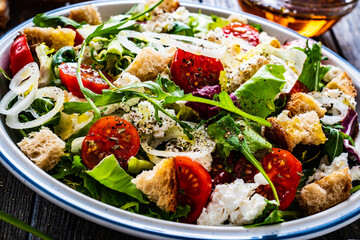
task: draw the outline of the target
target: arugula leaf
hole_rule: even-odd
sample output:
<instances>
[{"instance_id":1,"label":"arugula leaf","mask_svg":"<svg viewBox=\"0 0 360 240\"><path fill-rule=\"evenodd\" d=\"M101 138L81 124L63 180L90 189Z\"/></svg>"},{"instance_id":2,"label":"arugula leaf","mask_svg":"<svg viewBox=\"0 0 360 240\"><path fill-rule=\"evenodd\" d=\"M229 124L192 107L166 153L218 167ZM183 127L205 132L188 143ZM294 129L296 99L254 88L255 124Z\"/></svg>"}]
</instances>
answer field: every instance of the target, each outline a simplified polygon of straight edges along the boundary
<instances>
[{"instance_id":1,"label":"arugula leaf","mask_svg":"<svg viewBox=\"0 0 360 240\"><path fill-rule=\"evenodd\" d=\"M311 91L320 91L322 86L321 81L324 77L326 73L330 70L331 66L321 66L321 62L324 58L322 57L321 50L321 43L313 44L311 48L307 40L305 49L299 48L295 48L302 51L308 56L304 64L303 69L300 76L298 80L302 83Z\"/></svg>"},{"instance_id":2,"label":"arugula leaf","mask_svg":"<svg viewBox=\"0 0 360 240\"><path fill-rule=\"evenodd\" d=\"M194 32L192 28L186 24L180 21L175 21L173 29L168 33L173 34L189 36L193 37L194 36Z\"/></svg>"},{"instance_id":3,"label":"arugula leaf","mask_svg":"<svg viewBox=\"0 0 360 240\"><path fill-rule=\"evenodd\" d=\"M33 22L36 26L41 27L49 27L56 28L59 26L64 27L68 25L70 25L76 28L78 28L82 27L83 23L79 23L73 20L63 16L49 16L43 13L42 14L38 14L34 17Z\"/></svg>"},{"instance_id":4,"label":"arugula leaf","mask_svg":"<svg viewBox=\"0 0 360 240\"><path fill-rule=\"evenodd\" d=\"M131 181L132 177L126 173L126 172L118 163L113 154L104 158L96 167L91 170L86 171L87 174L105 186L116 191L124 193L136 199L142 203L148 203L143 194Z\"/></svg>"},{"instance_id":5,"label":"arugula leaf","mask_svg":"<svg viewBox=\"0 0 360 240\"><path fill-rule=\"evenodd\" d=\"M306 184L306 182L310 176L312 176L315 172L314 168L309 168L311 169L304 169L303 168L302 173L299 184L297 188L297 191L300 191Z\"/></svg>"},{"instance_id":6,"label":"arugula leaf","mask_svg":"<svg viewBox=\"0 0 360 240\"><path fill-rule=\"evenodd\" d=\"M283 65L277 65L269 64L260 68L253 77L252 77L245 83L238 88L234 93L238 99L242 109L250 114L262 117L266 117L277 109L274 102L275 97L279 94L286 82L284 77L285 69Z\"/></svg>"},{"instance_id":7,"label":"arugula leaf","mask_svg":"<svg viewBox=\"0 0 360 240\"><path fill-rule=\"evenodd\" d=\"M80 156L76 155L74 156L73 161L70 156L66 156L62 156L59 162L50 172L51 175L56 179L63 179L70 175L73 175L78 176L82 171L86 170L86 167L81 163L81 159Z\"/></svg>"},{"instance_id":8,"label":"arugula leaf","mask_svg":"<svg viewBox=\"0 0 360 240\"><path fill-rule=\"evenodd\" d=\"M328 156L328 159L330 163L334 160L334 158L339 156L344 150L344 141L345 139L349 140L352 144L354 143L352 138L348 135L343 132L334 126L329 126L323 125L322 127L324 132L327 133L327 139L329 139L325 142L324 147L325 151Z\"/></svg>"},{"instance_id":9,"label":"arugula leaf","mask_svg":"<svg viewBox=\"0 0 360 240\"><path fill-rule=\"evenodd\" d=\"M75 50L70 46L66 46L57 51L56 53L53 57L51 63L51 68L54 75L55 76L59 78L60 78L58 67L61 63L68 62L77 62L75 61L76 55Z\"/></svg>"},{"instance_id":10,"label":"arugula leaf","mask_svg":"<svg viewBox=\"0 0 360 240\"><path fill-rule=\"evenodd\" d=\"M248 144L245 137L244 132L242 132L239 126L229 114L215 123L209 126L208 129L209 136L215 139L217 143L217 146L221 153L226 156L227 152L226 151L234 150L239 151L260 171L269 184L274 194L276 201L279 203L278 195L274 186L268 175L266 173L262 166L253 155L249 148Z\"/></svg>"}]
</instances>

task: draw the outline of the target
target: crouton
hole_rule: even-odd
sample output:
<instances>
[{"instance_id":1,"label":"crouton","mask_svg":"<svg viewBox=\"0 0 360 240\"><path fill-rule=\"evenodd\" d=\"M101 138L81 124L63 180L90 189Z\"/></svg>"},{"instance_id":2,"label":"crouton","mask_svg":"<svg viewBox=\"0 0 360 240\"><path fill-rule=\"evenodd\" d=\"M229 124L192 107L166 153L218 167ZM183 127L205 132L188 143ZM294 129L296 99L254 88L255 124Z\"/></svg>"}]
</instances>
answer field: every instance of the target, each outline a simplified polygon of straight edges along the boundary
<instances>
[{"instance_id":1,"label":"crouton","mask_svg":"<svg viewBox=\"0 0 360 240\"><path fill-rule=\"evenodd\" d=\"M45 171L51 170L59 162L60 158L64 153L65 149L65 142L63 141L49 129L44 127L38 132L33 132L29 134L29 137L25 137L22 141L18 143L18 145L23 153L29 157L36 165Z\"/></svg>"},{"instance_id":2,"label":"crouton","mask_svg":"<svg viewBox=\"0 0 360 240\"><path fill-rule=\"evenodd\" d=\"M289 111L285 110L276 118L274 117L267 119L273 126L270 128L265 128L264 135L268 140L272 141L281 147L286 149L292 151L295 146L300 143L307 145L319 145L325 143L326 138L321 126L320 120L316 112L312 111L297 115L295 117L291 118L288 117Z\"/></svg>"},{"instance_id":3,"label":"crouton","mask_svg":"<svg viewBox=\"0 0 360 240\"><path fill-rule=\"evenodd\" d=\"M325 114L327 110L324 108L311 96L301 92L297 93L291 94L290 99L286 105L286 110L289 110L289 116L291 117L300 114L305 113L310 111L314 111L318 114L319 118L323 117Z\"/></svg>"},{"instance_id":4,"label":"crouton","mask_svg":"<svg viewBox=\"0 0 360 240\"><path fill-rule=\"evenodd\" d=\"M6 29L6 25L10 18L9 13L9 6L7 0L0 0L0 28L4 29L5 27Z\"/></svg>"},{"instance_id":5,"label":"crouton","mask_svg":"<svg viewBox=\"0 0 360 240\"><path fill-rule=\"evenodd\" d=\"M302 209L306 215L310 215L327 209L345 200L349 197L350 193L349 192L352 186L351 183L351 179L348 168L344 168L329 175L313 183L309 184L302 188L301 192L297 195L297 199Z\"/></svg>"},{"instance_id":6,"label":"crouton","mask_svg":"<svg viewBox=\"0 0 360 240\"><path fill-rule=\"evenodd\" d=\"M170 13L175 11L180 5L178 1L174 0L166 0L158 6L154 11L158 13L170 12ZM158 2L158 0L148 0L145 4L145 5L150 6L152 6Z\"/></svg>"},{"instance_id":7,"label":"crouton","mask_svg":"<svg viewBox=\"0 0 360 240\"><path fill-rule=\"evenodd\" d=\"M144 171L131 181L136 185L136 187L142 191L148 196L150 200L154 201L160 208L167 212L175 212L177 208L178 202L178 185L176 177L176 169L174 159L165 159L155 165L153 169L148 171Z\"/></svg>"},{"instance_id":8,"label":"crouton","mask_svg":"<svg viewBox=\"0 0 360 240\"><path fill-rule=\"evenodd\" d=\"M166 69L169 64L171 60L172 54L165 54L157 51L151 47L146 47L145 49L144 47L125 71L139 78L142 81L155 80L158 74L162 73Z\"/></svg>"},{"instance_id":9,"label":"crouton","mask_svg":"<svg viewBox=\"0 0 360 240\"><path fill-rule=\"evenodd\" d=\"M92 5L88 5L81 7L74 10L70 11L70 15L69 18L77 22L82 23L80 22L85 22L91 25L98 25L102 24L102 22L100 14L97 9L97 8Z\"/></svg>"},{"instance_id":10,"label":"crouton","mask_svg":"<svg viewBox=\"0 0 360 240\"><path fill-rule=\"evenodd\" d=\"M333 89L338 89L345 93L346 94L354 98L357 96L357 91L353 84L352 80L351 79L347 74L348 73L344 72L340 75L339 75L331 81L326 85L326 88Z\"/></svg>"},{"instance_id":11,"label":"crouton","mask_svg":"<svg viewBox=\"0 0 360 240\"><path fill-rule=\"evenodd\" d=\"M25 34L30 45L35 45L40 44L44 42L50 48L54 48L56 52L57 51L61 48L65 46L73 46L75 40L76 32L70 29L64 28L60 28L58 29L50 28L30 27L23 30L24 35Z\"/></svg>"}]
</instances>

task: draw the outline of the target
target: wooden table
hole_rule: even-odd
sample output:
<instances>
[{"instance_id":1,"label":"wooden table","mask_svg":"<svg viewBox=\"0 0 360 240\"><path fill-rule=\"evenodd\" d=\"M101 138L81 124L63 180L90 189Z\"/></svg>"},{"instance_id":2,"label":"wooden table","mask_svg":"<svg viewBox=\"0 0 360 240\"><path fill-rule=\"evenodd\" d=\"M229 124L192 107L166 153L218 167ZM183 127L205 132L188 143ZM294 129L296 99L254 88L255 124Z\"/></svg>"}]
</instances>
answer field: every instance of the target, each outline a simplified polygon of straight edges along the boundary
<instances>
[{"instance_id":1,"label":"wooden table","mask_svg":"<svg viewBox=\"0 0 360 240\"><path fill-rule=\"evenodd\" d=\"M37 194L25 186L8 172L1 164L0 167L0 210L4 211L15 216L47 234L55 239L124 239L136 239L135 237L124 234L90 222L64 210L41 197ZM360 69L360 4L354 11L343 19L332 29L319 38L323 43L346 59L358 69ZM11 19L6 30L0 31L1 36L13 27L39 13L65 5L59 0L49 0L45 3L39 0L10 0L11 14ZM355 239L360 238L360 220L359 220L339 230L317 239ZM0 221L0 239L37 239L26 232L16 228L4 222ZM193 0L193 2L202 2L205 4L215 5L236 10L240 9L237 0Z\"/></svg>"}]
</instances>

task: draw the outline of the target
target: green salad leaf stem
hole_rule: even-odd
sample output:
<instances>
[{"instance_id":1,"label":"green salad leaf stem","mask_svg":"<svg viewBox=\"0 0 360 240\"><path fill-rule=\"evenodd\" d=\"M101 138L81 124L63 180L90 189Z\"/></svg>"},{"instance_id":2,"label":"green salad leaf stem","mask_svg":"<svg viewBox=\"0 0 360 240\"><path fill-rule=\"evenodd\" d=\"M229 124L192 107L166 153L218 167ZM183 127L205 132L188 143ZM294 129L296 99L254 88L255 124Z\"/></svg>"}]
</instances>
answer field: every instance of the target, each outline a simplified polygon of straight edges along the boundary
<instances>
[{"instance_id":1,"label":"green salad leaf stem","mask_svg":"<svg viewBox=\"0 0 360 240\"><path fill-rule=\"evenodd\" d=\"M5 213L5 212L0 211L0 220L2 220L28 232L42 239L47 240L51 240L52 238L47 235L22 221L15 217Z\"/></svg>"}]
</instances>

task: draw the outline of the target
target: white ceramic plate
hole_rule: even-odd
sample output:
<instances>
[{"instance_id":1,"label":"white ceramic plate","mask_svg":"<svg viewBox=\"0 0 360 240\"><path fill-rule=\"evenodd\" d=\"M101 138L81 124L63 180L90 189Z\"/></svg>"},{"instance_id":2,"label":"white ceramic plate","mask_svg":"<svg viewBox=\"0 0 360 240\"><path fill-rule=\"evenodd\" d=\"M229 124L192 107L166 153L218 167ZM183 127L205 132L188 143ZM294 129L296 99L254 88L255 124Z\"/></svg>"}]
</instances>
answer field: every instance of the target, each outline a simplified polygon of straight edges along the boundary
<instances>
[{"instance_id":1,"label":"white ceramic plate","mask_svg":"<svg viewBox=\"0 0 360 240\"><path fill-rule=\"evenodd\" d=\"M360 192L356 193L344 202L323 212L301 219L274 225L252 228L235 227L225 226L218 227L184 224L155 219L132 213L107 205L79 193L56 180L36 166L20 151L14 142L19 140L15 133L4 125L4 116L0 118L0 161L9 171L29 187L42 196L63 208L84 218L110 228L140 237L162 239L263 239L276 238L280 239L301 238L307 239L328 233L351 223L360 217ZM293 31L258 17L243 13L242 14L252 22L261 24L264 30L270 34L277 37L281 42L302 37ZM13 40L20 30L32 25L31 19L15 28L0 39L0 67L9 70L9 49ZM96 1L91 3L98 7L104 20L110 16L125 12L138 1ZM355 81L356 88L360 91L360 72L335 53L324 47L322 52L328 56L331 62L347 72ZM213 14L226 17L230 14L239 14L238 12L211 6L181 2L186 7L193 12L197 12L200 8L203 14ZM72 9L88 3L82 3L61 8L48 12L52 15L66 15ZM0 97L4 96L8 89L8 82L3 78L0 82ZM357 112L359 113L359 106Z\"/></svg>"}]
</instances>

